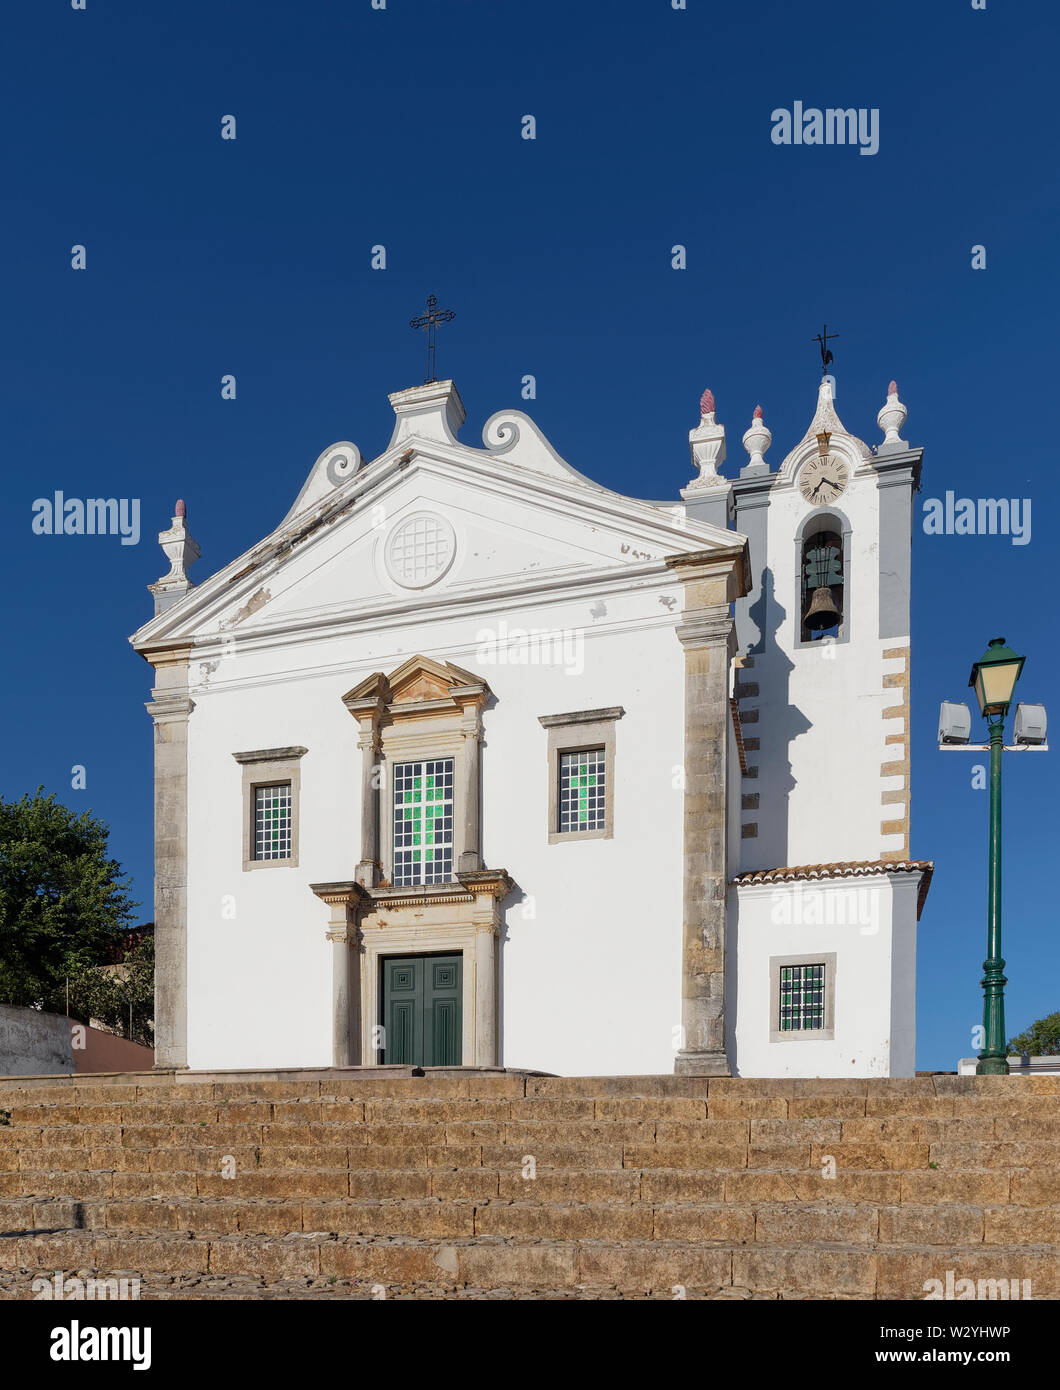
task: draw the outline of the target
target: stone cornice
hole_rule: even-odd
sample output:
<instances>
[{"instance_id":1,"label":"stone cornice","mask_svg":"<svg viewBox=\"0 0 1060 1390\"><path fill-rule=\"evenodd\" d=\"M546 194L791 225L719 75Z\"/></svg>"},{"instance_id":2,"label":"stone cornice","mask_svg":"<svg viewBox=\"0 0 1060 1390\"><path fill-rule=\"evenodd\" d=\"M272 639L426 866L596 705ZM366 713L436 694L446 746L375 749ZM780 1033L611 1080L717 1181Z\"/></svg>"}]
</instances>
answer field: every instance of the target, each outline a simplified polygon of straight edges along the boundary
<instances>
[{"instance_id":1,"label":"stone cornice","mask_svg":"<svg viewBox=\"0 0 1060 1390\"><path fill-rule=\"evenodd\" d=\"M184 691L179 694L171 696L160 696L151 701L145 702L145 708L156 724L187 720L195 708L195 702L187 696Z\"/></svg>"},{"instance_id":2,"label":"stone cornice","mask_svg":"<svg viewBox=\"0 0 1060 1390\"><path fill-rule=\"evenodd\" d=\"M666 558L666 564L682 582L688 583L731 576L729 600L748 594L752 586L748 542L741 537L740 542L729 546L683 553Z\"/></svg>"},{"instance_id":3,"label":"stone cornice","mask_svg":"<svg viewBox=\"0 0 1060 1390\"><path fill-rule=\"evenodd\" d=\"M193 648L185 637L171 644L159 644L136 649L142 657L157 670L166 667L186 664L190 659Z\"/></svg>"},{"instance_id":4,"label":"stone cornice","mask_svg":"<svg viewBox=\"0 0 1060 1390\"><path fill-rule=\"evenodd\" d=\"M923 448L909 448L900 450L881 451L869 461L870 468L877 473L880 488L911 485L919 489L923 452Z\"/></svg>"},{"instance_id":5,"label":"stone cornice","mask_svg":"<svg viewBox=\"0 0 1060 1390\"><path fill-rule=\"evenodd\" d=\"M368 903L375 908L383 907L392 910L442 904L472 904L478 896L486 894L496 900L502 899L514 890L515 884L505 869L459 872L455 881L440 884L397 887L383 885L362 890Z\"/></svg>"},{"instance_id":6,"label":"stone cornice","mask_svg":"<svg viewBox=\"0 0 1060 1390\"><path fill-rule=\"evenodd\" d=\"M301 745L232 753L233 758L240 764L251 764L259 762L269 762L292 761L301 758L309 750Z\"/></svg>"},{"instance_id":7,"label":"stone cornice","mask_svg":"<svg viewBox=\"0 0 1060 1390\"><path fill-rule=\"evenodd\" d=\"M354 881L338 881L329 883L309 884L310 890L325 903L331 906L344 906L351 908L367 903L371 898L365 887Z\"/></svg>"},{"instance_id":8,"label":"stone cornice","mask_svg":"<svg viewBox=\"0 0 1060 1390\"><path fill-rule=\"evenodd\" d=\"M735 653L735 623L725 610L704 609L691 611L685 614L685 620L675 629L679 642L686 647L700 647L714 645L731 647L730 656Z\"/></svg>"},{"instance_id":9,"label":"stone cornice","mask_svg":"<svg viewBox=\"0 0 1060 1390\"><path fill-rule=\"evenodd\" d=\"M474 894L487 893L497 900L504 898L515 889L515 883L504 869L490 870L482 869L468 872L458 872L458 882Z\"/></svg>"},{"instance_id":10,"label":"stone cornice","mask_svg":"<svg viewBox=\"0 0 1060 1390\"><path fill-rule=\"evenodd\" d=\"M620 706L599 709L578 711L538 717L538 721L543 727L548 728L556 726L573 725L617 720L623 717L625 713L624 708Z\"/></svg>"}]
</instances>

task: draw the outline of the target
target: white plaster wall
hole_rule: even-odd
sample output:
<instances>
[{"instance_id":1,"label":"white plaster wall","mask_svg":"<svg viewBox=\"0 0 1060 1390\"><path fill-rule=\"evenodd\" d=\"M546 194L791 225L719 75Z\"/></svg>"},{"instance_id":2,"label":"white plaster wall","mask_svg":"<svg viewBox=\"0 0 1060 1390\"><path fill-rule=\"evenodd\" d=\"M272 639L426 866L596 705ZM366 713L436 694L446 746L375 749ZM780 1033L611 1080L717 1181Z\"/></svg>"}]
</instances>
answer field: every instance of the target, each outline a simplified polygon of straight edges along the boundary
<instances>
[{"instance_id":1,"label":"white plaster wall","mask_svg":"<svg viewBox=\"0 0 1060 1390\"><path fill-rule=\"evenodd\" d=\"M742 886L732 895L738 902L738 920L730 920L730 935L735 941L735 970L731 956L727 991L737 1004L730 1025L735 1075L772 1077L911 1076L915 1069L913 1022L915 983L915 878L895 884L887 877L840 880L822 884L778 884ZM807 962L835 952L835 1039L770 1042L770 958L802 954Z\"/></svg>"},{"instance_id":2,"label":"white plaster wall","mask_svg":"<svg viewBox=\"0 0 1060 1390\"><path fill-rule=\"evenodd\" d=\"M538 603L529 610L485 602L472 614L428 617L410 610L355 635L258 646L250 622L192 654L191 677L195 708L189 722L189 856L188 919L189 1065L197 1069L331 1064L331 960L324 934L329 913L307 885L352 878L360 849L360 766L356 723L341 704L341 695L373 670L389 671L417 652L484 675L497 697L483 718L483 851L486 867L507 869L527 898L507 905L501 969L503 1063L571 1074L671 1071L674 1027L680 1020L682 792L674 780L683 758L684 655L673 629L680 617L680 589L668 573L642 588L610 598ZM548 737L537 716L614 705L627 711L616 727L615 839L548 845ZM303 744L298 867L242 870L242 772L233 752ZM568 676L564 667L491 663L483 658L481 633L504 622L583 634L584 669ZM347 569L338 561L338 590L350 584L361 564L351 553Z\"/></svg>"}]
</instances>

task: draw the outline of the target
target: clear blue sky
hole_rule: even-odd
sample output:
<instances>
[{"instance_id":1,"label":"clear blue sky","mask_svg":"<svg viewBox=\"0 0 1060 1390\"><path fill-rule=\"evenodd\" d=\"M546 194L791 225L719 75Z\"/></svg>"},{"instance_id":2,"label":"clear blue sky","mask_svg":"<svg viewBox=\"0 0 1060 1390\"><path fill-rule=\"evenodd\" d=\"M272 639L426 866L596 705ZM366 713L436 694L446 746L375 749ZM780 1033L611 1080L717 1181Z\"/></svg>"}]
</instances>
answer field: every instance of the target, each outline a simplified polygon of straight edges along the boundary
<instances>
[{"instance_id":1,"label":"clear blue sky","mask_svg":"<svg viewBox=\"0 0 1060 1390\"><path fill-rule=\"evenodd\" d=\"M11 0L4 12L0 91L5 139L0 274L2 338L0 557L7 624L0 793L11 798L39 784L111 823L113 852L134 876L144 920L151 917L151 723L143 709L152 673L125 639L152 611L146 587L165 567L154 539L182 495L201 549L200 581L277 525L323 446L349 437L371 458L389 439L387 393L423 379L422 340L406 326L432 290L459 315L440 335L438 374L455 376L469 411L468 441L496 408L518 405L521 376L537 376L536 419L569 461L613 489L673 498L689 478L687 436L703 386L714 388L732 462L759 400L774 434L773 467L809 423L819 370L811 338L825 319L836 330L837 407L847 427L873 442L888 379L896 377L910 413L906 436L927 449L923 493L1032 498L1032 543L1016 548L1006 537L915 537L913 852L938 864L920 936L919 1066L952 1069L981 1017L987 793L971 789L973 757L934 750L939 699L964 699L969 665L998 633L1029 656L1020 694L1059 709L1055 610L1057 223L1055 79L1060 21L1048 3L897 0L887 6L754 0L739 5L661 0L389 0L384 12L364 0L193 0L145 5L141 0ZM1060 937L1053 900L1056 753L1006 759L1006 940L1009 1033L1060 1007ZM142 499L142 543L31 534L31 503L53 493ZM880 109L880 152L771 144L770 112L793 104ZM238 377L237 401L221 401L222 374ZM369 269L374 243L387 246L389 269ZM688 270L669 268L673 244L687 245ZM236 115L238 140L220 140L220 118ZM87 247L87 271L69 268L74 243ZM72 765L86 765L87 790L70 790ZM537 117L537 141L519 138L526 113ZM972 245L986 245L987 269L971 270Z\"/></svg>"}]
</instances>

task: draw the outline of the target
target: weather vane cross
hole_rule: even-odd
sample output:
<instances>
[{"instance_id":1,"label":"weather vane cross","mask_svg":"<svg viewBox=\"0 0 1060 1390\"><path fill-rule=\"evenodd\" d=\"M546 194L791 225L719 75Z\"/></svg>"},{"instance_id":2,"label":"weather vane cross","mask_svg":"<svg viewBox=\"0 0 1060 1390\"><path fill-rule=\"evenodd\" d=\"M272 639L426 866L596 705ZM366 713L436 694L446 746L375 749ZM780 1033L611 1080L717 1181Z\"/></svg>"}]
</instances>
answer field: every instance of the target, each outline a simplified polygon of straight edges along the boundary
<instances>
[{"instance_id":1,"label":"weather vane cross","mask_svg":"<svg viewBox=\"0 0 1060 1390\"><path fill-rule=\"evenodd\" d=\"M828 339L838 339L839 334L827 334L827 324L824 324L823 333L815 336L814 341L819 344L822 364L822 377L827 375L828 367L834 360L833 354L827 347Z\"/></svg>"},{"instance_id":2,"label":"weather vane cross","mask_svg":"<svg viewBox=\"0 0 1060 1390\"><path fill-rule=\"evenodd\" d=\"M435 381L436 326L440 323L448 322L455 317L455 311L437 309L437 297L432 294L427 298L426 313L410 320L410 326L415 329L426 328L428 336L428 350L427 359L428 367L425 385Z\"/></svg>"}]
</instances>

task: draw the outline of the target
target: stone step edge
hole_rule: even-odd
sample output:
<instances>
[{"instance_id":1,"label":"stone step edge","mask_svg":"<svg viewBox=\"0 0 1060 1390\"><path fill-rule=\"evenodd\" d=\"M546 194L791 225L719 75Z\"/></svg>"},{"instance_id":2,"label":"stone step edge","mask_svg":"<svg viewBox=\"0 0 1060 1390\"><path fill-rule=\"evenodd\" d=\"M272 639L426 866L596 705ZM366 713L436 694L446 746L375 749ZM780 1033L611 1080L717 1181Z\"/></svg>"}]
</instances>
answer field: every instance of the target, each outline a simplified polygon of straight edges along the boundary
<instances>
[{"instance_id":1,"label":"stone step edge","mask_svg":"<svg viewBox=\"0 0 1060 1390\"><path fill-rule=\"evenodd\" d=\"M310 1095L340 1099L360 1098L368 1100L388 1099L382 1088L400 1087L392 1098L436 1099L525 1097L602 1099L623 1096L651 1099L660 1097L717 1098L794 1098L872 1095L939 1097L984 1094L1031 1095L1060 1094L1060 1075L981 1077L950 1074L913 1078L695 1078L663 1074L639 1076L561 1077L539 1072L452 1072L424 1077L360 1075L354 1070L344 1075L296 1074L248 1074L241 1080L231 1074L183 1072L177 1080L172 1074L122 1073L88 1075L0 1077L0 1104L21 1093L45 1092L48 1102L73 1094L123 1090L135 1092L129 1099L185 1094L194 1088L222 1095L240 1094L252 1098L260 1087L280 1088L293 1098Z\"/></svg>"}]
</instances>

